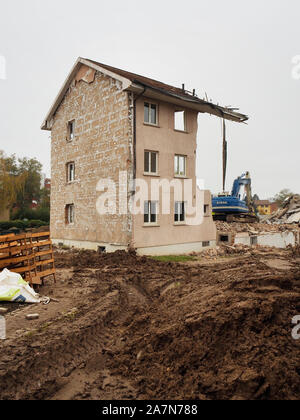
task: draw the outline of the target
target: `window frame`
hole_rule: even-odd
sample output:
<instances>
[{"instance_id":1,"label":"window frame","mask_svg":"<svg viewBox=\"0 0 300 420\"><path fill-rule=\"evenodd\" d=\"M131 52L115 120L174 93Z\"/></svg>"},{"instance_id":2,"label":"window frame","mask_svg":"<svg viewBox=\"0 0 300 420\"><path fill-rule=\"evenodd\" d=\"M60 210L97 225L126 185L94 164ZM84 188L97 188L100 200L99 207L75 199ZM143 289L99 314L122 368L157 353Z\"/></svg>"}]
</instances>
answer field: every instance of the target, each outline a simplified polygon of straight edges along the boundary
<instances>
[{"instance_id":1,"label":"window frame","mask_svg":"<svg viewBox=\"0 0 300 420\"><path fill-rule=\"evenodd\" d=\"M182 109L178 110L174 110L174 131L180 132L183 133L187 133L187 113L185 109ZM184 129L176 128L176 113L183 113L183 117Z\"/></svg>"},{"instance_id":2,"label":"window frame","mask_svg":"<svg viewBox=\"0 0 300 420\"><path fill-rule=\"evenodd\" d=\"M66 165L67 177L67 183L70 183L75 182L76 177L75 168L75 163L73 160L72 162L68 162ZM71 179L71 169L70 171L71 165L73 165L73 179Z\"/></svg>"},{"instance_id":3,"label":"window frame","mask_svg":"<svg viewBox=\"0 0 300 420\"><path fill-rule=\"evenodd\" d=\"M147 125L151 126L158 127L159 123L159 105L156 103L148 101L144 101L144 124ZM151 114L150 109L151 111L151 106L155 106L156 112L156 121L154 124L151 120ZM145 118L145 110L146 104L149 105L149 109L148 114L149 121L146 121Z\"/></svg>"},{"instance_id":4,"label":"window frame","mask_svg":"<svg viewBox=\"0 0 300 420\"><path fill-rule=\"evenodd\" d=\"M144 175L153 176L158 176L159 172L159 152L151 150L146 150L148 149L144 150ZM156 172L153 172L151 171L152 167L152 154L155 154L156 158ZM148 172L146 169L146 161L145 157L147 152L149 155L148 168Z\"/></svg>"},{"instance_id":5,"label":"window frame","mask_svg":"<svg viewBox=\"0 0 300 420\"><path fill-rule=\"evenodd\" d=\"M65 207L65 219L66 225L74 225L75 221L75 208L74 204L67 204Z\"/></svg>"},{"instance_id":6,"label":"window frame","mask_svg":"<svg viewBox=\"0 0 300 420\"><path fill-rule=\"evenodd\" d=\"M174 159L174 176L180 178L186 178L187 176L187 156L185 155L175 154ZM184 172L183 176L182 174L176 172L177 168L176 166L178 166L178 169L180 173L180 162L179 158L184 158ZM178 157L178 161L177 163L176 160ZM178 162L178 165L177 164Z\"/></svg>"},{"instance_id":7,"label":"window frame","mask_svg":"<svg viewBox=\"0 0 300 420\"><path fill-rule=\"evenodd\" d=\"M144 226L158 226L158 201L156 201L146 200L148 201L144 201ZM151 207L154 203L155 205L155 213L152 213L152 207ZM148 205L148 213L145 213L146 205ZM154 216L155 214L155 221L152 221L151 219L153 214ZM146 221L146 216L148 216L148 221Z\"/></svg>"},{"instance_id":8,"label":"window frame","mask_svg":"<svg viewBox=\"0 0 300 420\"><path fill-rule=\"evenodd\" d=\"M174 224L178 225L181 224L186 224L186 212L187 202L183 201L175 201L174 206ZM179 204L180 212L176 212L176 208ZM181 220L181 216L183 216L183 220ZM176 221L176 216L179 219L177 220Z\"/></svg>"},{"instance_id":9,"label":"window frame","mask_svg":"<svg viewBox=\"0 0 300 420\"><path fill-rule=\"evenodd\" d=\"M67 141L69 142L73 142L75 139L75 119L68 121L67 126Z\"/></svg>"},{"instance_id":10,"label":"window frame","mask_svg":"<svg viewBox=\"0 0 300 420\"><path fill-rule=\"evenodd\" d=\"M209 204L204 204L204 216L209 216L209 212L210 206Z\"/></svg>"}]
</instances>

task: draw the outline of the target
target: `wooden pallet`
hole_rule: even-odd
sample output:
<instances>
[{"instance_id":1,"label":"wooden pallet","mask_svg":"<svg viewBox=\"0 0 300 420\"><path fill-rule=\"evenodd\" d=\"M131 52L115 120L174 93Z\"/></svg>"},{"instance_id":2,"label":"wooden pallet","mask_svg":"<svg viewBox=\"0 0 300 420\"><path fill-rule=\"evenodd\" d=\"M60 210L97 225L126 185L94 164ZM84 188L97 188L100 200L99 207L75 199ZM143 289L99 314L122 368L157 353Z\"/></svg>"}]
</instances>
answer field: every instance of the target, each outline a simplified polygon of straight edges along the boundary
<instances>
[{"instance_id":1,"label":"wooden pallet","mask_svg":"<svg viewBox=\"0 0 300 420\"><path fill-rule=\"evenodd\" d=\"M9 234L11 235L0 236L0 270L6 268L11 271L19 273L31 285L40 285L44 284L44 279L49 276L53 276L55 282L56 282L55 273L55 264L53 252L52 242L50 238L50 232L43 232L39 233L28 233L21 235Z\"/></svg>"}]
</instances>

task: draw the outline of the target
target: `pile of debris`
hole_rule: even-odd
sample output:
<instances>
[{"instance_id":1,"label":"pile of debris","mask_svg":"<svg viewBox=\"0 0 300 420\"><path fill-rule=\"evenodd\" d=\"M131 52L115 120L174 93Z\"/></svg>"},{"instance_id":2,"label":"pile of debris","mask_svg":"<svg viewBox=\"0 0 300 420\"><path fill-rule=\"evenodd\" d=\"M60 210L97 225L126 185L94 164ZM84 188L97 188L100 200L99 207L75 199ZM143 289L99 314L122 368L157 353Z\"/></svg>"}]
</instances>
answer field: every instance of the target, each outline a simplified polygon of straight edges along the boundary
<instances>
[{"instance_id":1,"label":"pile of debris","mask_svg":"<svg viewBox=\"0 0 300 420\"><path fill-rule=\"evenodd\" d=\"M215 221L218 232L227 232L235 234L238 233L248 232L252 234L279 232L291 231L294 230L294 226L290 224L283 224L286 222L282 222L282 224L273 224L269 222L253 223L250 224L246 223L241 223L237 222L229 223L222 221Z\"/></svg>"},{"instance_id":2,"label":"pile of debris","mask_svg":"<svg viewBox=\"0 0 300 420\"><path fill-rule=\"evenodd\" d=\"M198 254L190 254L192 255L196 255L201 257L205 259L215 259L219 257L224 257L230 255L242 255L247 253L251 254L252 248L246 245L240 244L236 244L231 246L229 245L222 244L216 248L212 248L205 250Z\"/></svg>"},{"instance_id":3,"label":"pile of debris","mask_svg":"<svg viewBox=\"0 0 300 420\"><path fill-rule=\"evenodd\" d=\"M292 224L296 223L296 224L300 225L300 195L298 194L290 197L286 199L284 203L283 208L278 210L269 217L268 220L269 222L276 223L284 224L284 223L288 224Z\"/></svg>"}]
</instances>

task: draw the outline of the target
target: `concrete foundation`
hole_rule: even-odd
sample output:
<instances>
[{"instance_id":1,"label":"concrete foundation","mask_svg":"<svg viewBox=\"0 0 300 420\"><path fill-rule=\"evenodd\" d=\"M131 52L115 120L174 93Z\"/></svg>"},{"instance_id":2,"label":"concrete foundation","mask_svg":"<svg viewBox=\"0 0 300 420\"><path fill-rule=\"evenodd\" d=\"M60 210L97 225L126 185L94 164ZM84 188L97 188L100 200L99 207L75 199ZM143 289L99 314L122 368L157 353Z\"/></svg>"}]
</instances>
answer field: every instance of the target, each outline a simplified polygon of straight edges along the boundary
<instances>
[{"instance_id":1,"label":"concrete foundation","mask_svg":"<svg viewBox=\"0 0 300 420\"><path fill-rule=\"evenodd\" d=\"M179 255L188 254L194 252L200 252L207 249L216 247L216 241L209 241L209 246L207 242L201 242L180 244L163 246L156 247L138 248L137 251L138 255L160 256L167 255ZM71 248L82 249L97 251L102 250L103 252L112 253L118 250L128 250L128 247L123 245L103 243L83 241L78 241L62 239L52 239L53 244L60 246L66 246Z\"/></svg>"},{"instance_id":2,"label":"concrete foundation","mask_svg":"<svg viewBox=\"0 0 300 420\"><path fill-rule=\"evenodd\" d=\"M103 251L108 253L112 253L118 250L127 250L128 248L129 247L116 244L101 243L95 242L83 241L79 241L63 239L52 239L53 244L59 246L66 246L72 248L90 250L94 251L98 251L102 249Z\"/></svg>"},{"instance_id":3,"label":"concrete foundation","mask_svg":"<svg viewBox=\"0 0 300 420\"><path fill-rule=\"evenodd\" d=\"M236 234L234 244L241 244L249 246L256 245L267 246L279 248L285 248L290 245L294 246L299 243L299 233L287 231L288 232L281 232L269 233L257 235L251 235L248 233L240 233Z\"/></svg>"},{"instance_id":4,"label":"concrete foundation","mask_svg":"<svg viewBox=\"0 0 300 420\"><path fill-rule=\"evenodd\" d=\"M181 255L188 254L194 252L200 252L206 250L210 248L216 248L216 241L210 241L208 246L203 245L206 243L202 242L188 243L172 245L154 247L140 248L137 249L137 253L140 255L159 256L177 255Z\"/></svg>"}]
</instances>

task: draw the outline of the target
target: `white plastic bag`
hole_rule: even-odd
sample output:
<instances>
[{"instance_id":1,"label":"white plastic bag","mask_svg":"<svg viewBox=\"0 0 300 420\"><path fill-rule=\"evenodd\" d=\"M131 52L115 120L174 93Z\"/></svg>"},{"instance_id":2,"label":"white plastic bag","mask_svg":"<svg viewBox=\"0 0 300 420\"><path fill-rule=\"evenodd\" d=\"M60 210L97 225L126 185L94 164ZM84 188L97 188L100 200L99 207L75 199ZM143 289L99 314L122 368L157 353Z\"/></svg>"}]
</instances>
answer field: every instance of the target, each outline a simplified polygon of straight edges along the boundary
<instances>
[{"instance_id":1,"label":"white plastic bag","mask_svg":"<svg viewBox=\"0 0 300 420\"><path fill-rule=\"evenodd\" d=\"M0 274L0 301L5 301L23 303L40 303L39 295L24 281L20 274L14 273L6 269L4 269Z\"/></svg>"}]
</instances>

